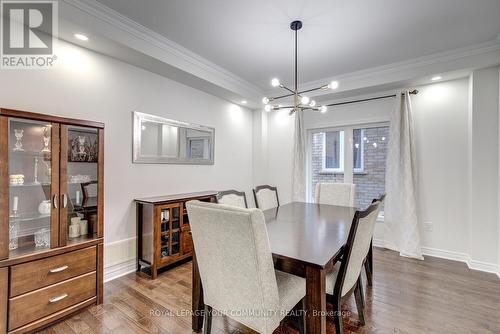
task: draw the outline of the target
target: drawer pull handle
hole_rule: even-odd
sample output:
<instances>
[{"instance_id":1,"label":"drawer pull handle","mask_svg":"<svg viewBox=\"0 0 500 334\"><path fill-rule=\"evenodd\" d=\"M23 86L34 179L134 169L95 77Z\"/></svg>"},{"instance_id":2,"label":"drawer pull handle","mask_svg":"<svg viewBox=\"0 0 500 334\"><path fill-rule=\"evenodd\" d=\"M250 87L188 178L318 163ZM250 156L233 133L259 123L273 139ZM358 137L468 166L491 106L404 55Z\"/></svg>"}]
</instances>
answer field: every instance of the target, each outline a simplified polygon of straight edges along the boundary
<instances>
[{"instance_id":1,"label":"drawer pull handle","mask_svg":"<svg viewBox=\"0 0 500 334\"><path fill-rule=\"evenodd\" d=\"M63 294L59 296L50 298L49 301L50 303L54 303L60 301L64 299L69 295L65 293L66 294Z\"/></svg>"},{"instance_id":2,"label":"drawer pull handle","mask_svg":"<svg viewBox=\"0 0 500 334\"><path fill-rule=\"evenodd\" d=\"M49 272L52 273L58 273L63 271L69 268L68 267L66 264L65 266L57 267L59 268L50 269Z\"/></svg>"}]
</instances>

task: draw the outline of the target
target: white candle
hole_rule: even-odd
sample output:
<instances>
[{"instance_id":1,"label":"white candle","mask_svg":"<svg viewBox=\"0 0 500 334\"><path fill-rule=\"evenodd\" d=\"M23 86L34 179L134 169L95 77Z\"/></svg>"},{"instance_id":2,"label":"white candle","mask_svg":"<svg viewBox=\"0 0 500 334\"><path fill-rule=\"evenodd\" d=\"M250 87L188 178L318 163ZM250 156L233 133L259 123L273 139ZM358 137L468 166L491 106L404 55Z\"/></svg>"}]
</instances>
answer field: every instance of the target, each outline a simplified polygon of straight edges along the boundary
<instances>
[{"instance_id":1,"label":"white candle","mask_svg":"<svg viewBox=\"0 0 500 334\"><path fill-rule=\"evenodd\" d=\"M13 211L17 211L18 209L18 198L19 197L15 196L13 198Z\"/></svg>"},{"instance_id":2,"label":"white candle","mask_svg":"<svg viewBox=\"0 0 500 334\"><path fill-rule=\"evenodd\" d=\"M76 193L76 204L80 204L80 191L77 190Z\"/></svg>"}]
</instances>

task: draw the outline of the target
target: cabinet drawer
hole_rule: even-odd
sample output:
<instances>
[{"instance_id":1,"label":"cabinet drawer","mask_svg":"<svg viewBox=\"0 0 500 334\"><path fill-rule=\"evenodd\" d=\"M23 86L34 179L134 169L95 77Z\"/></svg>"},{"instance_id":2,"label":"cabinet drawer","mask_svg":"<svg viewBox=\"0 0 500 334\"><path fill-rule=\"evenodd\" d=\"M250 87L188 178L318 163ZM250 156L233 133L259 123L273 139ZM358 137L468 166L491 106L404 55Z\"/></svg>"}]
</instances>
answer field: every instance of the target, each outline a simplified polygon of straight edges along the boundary
<instances>
[{"instance_id":1,"label":"cabinet drawer","mask_svg":"<svg viewBox=\"0 0 500 334\"><path fill-rule=\"evenodd\" d=\"M57 312L73 305L91 298L96 295L96 273L94 272L80 276L37 290L9 299L9 330L12 330L48 315Z\"/></svg>"},{"instance_id":2,"label":"cabinet drawer","mask_svg":"<svg viewBox=\"0 0 500 334\"><path fill-rule=\"evenodd\" d=\"M75 251L39 260L12 266L10 274L10 297L14 297L22 294L31 291L74 277L96 270L96 246L84 249Z\"/></svg>"}]
</instances>

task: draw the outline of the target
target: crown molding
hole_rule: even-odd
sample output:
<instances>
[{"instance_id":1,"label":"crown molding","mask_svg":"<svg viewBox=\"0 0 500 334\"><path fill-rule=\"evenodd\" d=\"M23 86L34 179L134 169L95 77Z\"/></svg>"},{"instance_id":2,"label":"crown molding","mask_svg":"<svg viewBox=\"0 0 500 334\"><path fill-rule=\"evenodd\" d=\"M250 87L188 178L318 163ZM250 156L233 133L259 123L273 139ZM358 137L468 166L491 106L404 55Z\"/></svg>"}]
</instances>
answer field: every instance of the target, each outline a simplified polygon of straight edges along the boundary
<instances>
[{"instance_id":1,"label":"crown molding","mask_svg":"<svg viewBox=\"0 0 500 334\"><path fill-rule=\"evenodd\" d=\"M253 104L260 105L260 100L263 95L272 96L276 94L275 90L265 92L257 86L245 80L237 75L151 30L126 17L95 0L61 0L60 5L72 8L60 11L70 16L75 15L80 23L84 24L110 40L116 41L124 46L167 65L174 67L200 81L199 85L191 85L199 89L208 83L210 87L202 89L215 95L222 90L221 97L226 98L239 96L249 101L249 107ZM311 96L327 95L342 92L417 79L438 73L444 73L466 69L474 69L500 64L500 34L497 40L454 50L348 73L300 84L302 89L309 89L320 86L333 80L339 80L340 86L337 90L319 91L311 94Z\"/></svg>"},{"instance_id":2,"label":"crown molding","mask_svg":"<svg viewBox=\"0 0 500 334\"><path fill-rule=\"evenodd\" d=\"M311 96L318 96L368 87L387 84L394 82L401 82L418 79L426 76L438 73L444 73L467 69L474 69L492 66L500 64L500 41L491 41L488 42L417 58L362 70L346 73L301 84L301 89L311 89L315 87L319 87L333 80L339 81L340 85L338 89L334 91L329 90L312 93ZM273 96L277 91L268 91L268 96Z\"/></svg>"},{"instance_id":3,"label":"crown molding","mask_svg":"<svg viewBox=\"0 0 500 334\"><path fill-rule=\"evenodd\" d=\"M126 17L106 6L94 0L62 0L63 3L81 11L90 17L92 21L98 20L109 25L125 34L125 38L138 39L163 52L171 59L172 57L176 58L175 64L169 64L189 73L197 76L204 80L208 81L239 94L245 94L249 96L262 96L262 90L258 87L218 65L202 57L178 44L155 32ZM129 44L125 41L126 46L133 48L132 42ZM106 33L101 30L100 33ZM204 73L210 74L204 76ZM147 54L148 56L157 57ZM137 50L143 52L145 50Z\"/></svg>"}]
</instances>

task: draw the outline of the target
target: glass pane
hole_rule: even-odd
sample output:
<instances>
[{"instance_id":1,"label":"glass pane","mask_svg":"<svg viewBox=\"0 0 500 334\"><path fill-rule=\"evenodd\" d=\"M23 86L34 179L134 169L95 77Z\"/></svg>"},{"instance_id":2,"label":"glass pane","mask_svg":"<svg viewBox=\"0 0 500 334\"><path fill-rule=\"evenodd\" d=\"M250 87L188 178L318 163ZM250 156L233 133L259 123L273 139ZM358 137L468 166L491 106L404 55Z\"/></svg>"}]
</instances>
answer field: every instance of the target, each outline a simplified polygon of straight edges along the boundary
<instances>
[{"instance_id":1,"label":"glass pane","mask_svg":"<svg viewBox=\"0 0 500 334\"><path fill-rule=\"evenodd\" d=\"M324 169L341 169L340 156L340 150L341 146L340 133L339 131L333 131L325 133L324 145L325 155L324 160L325 158L325 164Z\"/></svg>"},{"instance_id":2,"label":"glass pane","mask_svg":"<svg viewBox=\"0 0 500 334\"><path fill-rule=\"evenodd\" d=\"M180 207L176 207L172 209L172 224L171 245L171 254L174 255L179 253L180 251L180 235L181 231L180 226Z\"/></svg>"},{"instance_id":3,"label":"glass pane","mask_svg":"<svg viewBox=\"0 0 500 334\"><path fill-rule=\"evenodd\" d=\"M161 212L161 257L168 257L170 254L170 217L170 209L163 209Z\"/></svg>"},{"instance_id":4,"label":"glass pane","mask_svg":"<svg viewBox=\"0 0 500 334\"><path fill-rule=\"evenodd\" d=\"M52 131L51 124L40 122L17 119L9 119L9 201L10 205L9 224L9 250L17 252L27 252L40 249L50 248L50 231L52 205L51 200L51 172L52 168L51 155L51 143Z\"/></svg>"},{"instance_id":5,"label":"glass pane","mask_svg":"<svg viewBox=\"0 0 500 334\"><path fill-rule=\"evenodd\" d=\"M68 219L68 237L70 241L92 238L97 236L98 216L98 150L99 146L97 129L77 127L68 127L68 134L67 191L69 197L67 209Z\"/></svg>"},{"instance_id":6,"label":"glass pane","mask_svg":"<svg viewBox=\"0 0 500 334\"><path fill-rule=\"evenodd\" d=\"M373 128L355 129L353 133L353 162L354 170L353 179L356 186L356 206L362 208L368 206L374 198L385 192L385 176L386 164L387 142L389 127L387 126Z\"/></svg>"},{"instance_id":7,"label":"glass pane","mask_svg":"<svg viewBox=\"0 0 500 334\"><path fill-rule=\"evenodd\" d=\"M317 182L344 182L343 165L343 139L344 135L343 131L330 131L328 132L317 132L312 134L311 149L311 184L312 198L314 198L314 193Z\"/></svg>"}]
</instances>

